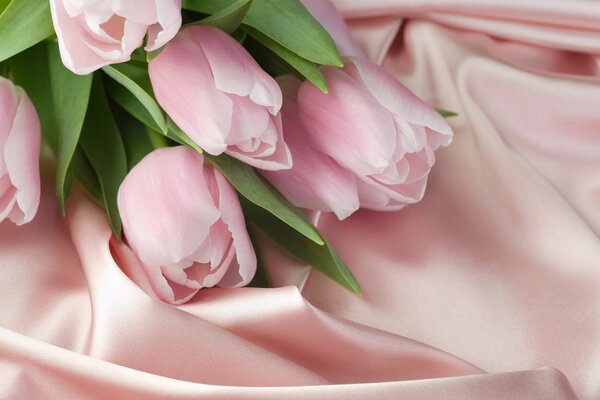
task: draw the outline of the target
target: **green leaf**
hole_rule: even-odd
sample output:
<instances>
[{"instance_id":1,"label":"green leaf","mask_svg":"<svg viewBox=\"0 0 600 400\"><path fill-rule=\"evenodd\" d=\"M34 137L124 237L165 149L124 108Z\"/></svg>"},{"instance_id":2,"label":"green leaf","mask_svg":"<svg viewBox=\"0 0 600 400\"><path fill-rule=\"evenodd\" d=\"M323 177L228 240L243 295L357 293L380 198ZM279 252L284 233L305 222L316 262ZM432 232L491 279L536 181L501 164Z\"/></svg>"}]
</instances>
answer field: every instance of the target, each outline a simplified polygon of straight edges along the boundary
<instances>
[{"instance_id":1,"label":"green leaf","mask_svg":"<svg viewBox=\"0 0 600 400\"><path fill-rule=\"evenodd\" d=\"M11 0L0 0L0 16L7 7L10 4Z\"/></svg>"},{"instance_id":2,"label":"green leaf","mask_svg":"<svg viewBox=\"0 0 600 400\"><path fill-rule=\"evenodd\" d=\"M89 193L97 200L100 205L103 205L102 191L98 179L90 162L85 155L80 145L78 145L72 159L72 163L73 169L78 180Z\"/></svg>"},{"instance_id":3,"label":"green leaf","mask_svg":"<svg viewBox=\"0 0 600 400\"><path fill-rule=\"evenodd\" d=\"M259 245L256 239L256 229L255 225L248 220L246 220L246 227L252 244L254 249L257 260L257 267L255 275L251 282L246 286L251 287L257 287L266 288L270 287L270 282L261 254Z\"/></svg>"},{"instance_id":4,"label":"green leaf","mask_svg":"<svg viewBox=\"0 0 600 400\"><path fill-rule=\"evenodd\" d=\"M80 144L95 173L101 188L103 203L107 211L108 218L114 234L118 238L120 238L122 225L117 205L117 196L120 185L128 172L125 149L117 126L113 118L103 87L101 76L97 74L93 81L92 94L90 98L88 111L81 136Z\"/></svg>"},{"instance_id":5,"label":"green leaf","mask_svg":"<svg viewBox=\"0 0 600 400\"><path fill-rule=\"evenodd\" d=\"M260 229L291 254L300 260L312 266L343 286L356 294L361 294L361 289L359 284L351 272L330 244L326 240L324 245L319 245L309 240L262 208L258 207L245 199L241 199L242 208L246 217L250 220Z\"/></svg>"},{"instance_id":6,"label":"green leaf","mask_svg":"<svg viewBox=\"0 0 600 400\"><path fill-rule=\"evenodd\" d=\"M7 4L7 0L0 0L0 10L5 7L0 16L0 61L7 59L30 47L48 37L54 33L48 0L14 0Z\"/></svg>"},{"instance_id":7,"label":"green leaf","mask_svg":"<svg viewBox=\"0 0 600 400\"><path fill-rule=\"evenodd\" d=\"M154 99L149 93L147 85L145 90L142 86L147 76L147 71L143 68L128 64L122 64L120 65L106 66L102 68L104 72L130 92L146 110L152 119L154 124L159 130L165 134L167 133L167 124L161 109Z\"/></svg>"},{"instance_id":8,"label":"green leaf","mask_svg":"<svg viewBox=\"0 0 600 400\"><path fill-rule=\"evenodd\" d=\"M121 134L126 154L128 170L131 170L141 159L154 150L154 146L149 136L147 127L121 108L113 103L111 105L113 116Z\"/></svg>"},{"instance_id":9,"label":"green leaf","mask_svg":"<svg viewBox=\"0 0 600 400\"><path fill-rule=\"evenodd\" d=\"M43 137L56 154L58 143L58 132L57 123L52 96L48 94L52 93L50 73L48 67L48 43L42 42L16 55L8 60L10 67L10 76L14 83L24 88L35 107L40 119Z\"/></svg>"},{"instance_id":10,"label":"green leaf","mask_svg":"<svg viewBox=\"0 0 600 400\"><path fill-rule=\"evenodd\" d=\"M319 233L303 214L256 173L253 168L242 162L224 154L217 157L205 154L205 156L231 183L243 197L276 217L318 245L323 245L324 241Z\"/></svg>"},{"instance_id":11,"label":"green leaf","mask_svg":"<svg viewBox=\"0 0 600 400\"><path fill-rule=\"evenodd\" d=\"M250 36L271 52L279 57L295 70L302 77L307 79L311 82L324 93L328 94L328 88L326 80L316 64L299 56L268 37L250 27L243 28L247 31ZM263 52L262 57L270 57ZM254 50L259 52L261 51L254 46Z\"/></svg>"},{"instance_id":12,"label":"green leaf","mask_svg":"<svg viewBox=\"0 0 600 400\"><path fill-rule=\"evenodd\" d=\"M335 44L327 32L312 16L298 0L254 0L242 24L252 27L289 50L310 61L320 64L341 67L343 65ZM183 0L183 7L190 10L207 14L214 14L221 10L225 4L232 4L234 0Z\"/></svg>"},{"instance_id":13,"label":"green leaf","mask_svg":"<svg viewBox=\"0 0 600 400\"><path fill-rule=\"evenodd\" d=\"M105 84L107 92L111 98L113 100L121 107L138 120L150 128L160 132L163 128L157 124L150 113L138 99L128 90L120 84L112 80L108 80Z\"/></svg>"},{"instance_id":14,"label":"green leaf","mask_svg":"<svg viewBox=\"0 0 600 400\"><path fill-rule=\"evenodd\" d=\"M458 113L446 110L440 108L436 108L436 111L445 118L448 118L458 116Z\"/></svg>"},{"instance_id":15,"label":"green leaf","mask_svg":"<svg viewBox=\"0 0 600 400\"><path fill-rule=\"evenodd\" d=\"M253 0L238 0L216 13L208 17L194 23L192 24L198 24L209 25L220 29L230 34L232 34L239 27L251 6Z\"/></svg>"},{"instance_id":16,"label":"green leaf","mask_svg":"<svg viewBox=\"0 0 600 400\"><path fill-rule=\"evenodd\" d=\"M57 152L58 162L57 167L56 188L61 210L64 215L65 207L65 201L68 196L70 185L70 166L72 158L78 143L86 113L91 90L92 74L83 76L74 74L63 66L56 43L48 43L49 56L48 54L51 89L58 136L57 141Z\"/></svg>"}]
</instances>

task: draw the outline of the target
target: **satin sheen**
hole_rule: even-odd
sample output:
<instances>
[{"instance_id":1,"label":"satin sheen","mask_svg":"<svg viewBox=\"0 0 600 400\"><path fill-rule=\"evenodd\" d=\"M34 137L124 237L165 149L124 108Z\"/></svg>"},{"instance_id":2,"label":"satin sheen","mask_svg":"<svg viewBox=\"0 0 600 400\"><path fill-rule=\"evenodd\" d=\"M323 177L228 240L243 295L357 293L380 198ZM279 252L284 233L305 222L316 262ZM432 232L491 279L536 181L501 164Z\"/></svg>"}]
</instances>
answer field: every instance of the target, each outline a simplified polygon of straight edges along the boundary
<instances>
[{"instance_id":1,"label":"satin sheen","mask_svg":"<svg viewBox=\"0 0 600 400\"><path fill-rule=\"evenodd\" d=\"M600 90L598 71L600 4L592 1L445 1L337 0L336 4L345 15L371 58L381 63L427 102L461 114L450 120L456 133L453 145L438 152L424 201L394 213L362 211L341 223L332 215L322 215L318 225L338 249L363 286L363 296L357 298L319 274L281 254L265 237L261 243L271 279L278 289L211 289L201 291L192 302L175 308L153 298L139 264L130 251L113 239L102 211L78 189L70 201L67 219L60 217L53 195L50 168L46 168L41 204L34 222L19 228L4 222L0 229L0 399L56 398L93 399L446 399L600 399L600 159Z\"/></svg>"}]
</instances>

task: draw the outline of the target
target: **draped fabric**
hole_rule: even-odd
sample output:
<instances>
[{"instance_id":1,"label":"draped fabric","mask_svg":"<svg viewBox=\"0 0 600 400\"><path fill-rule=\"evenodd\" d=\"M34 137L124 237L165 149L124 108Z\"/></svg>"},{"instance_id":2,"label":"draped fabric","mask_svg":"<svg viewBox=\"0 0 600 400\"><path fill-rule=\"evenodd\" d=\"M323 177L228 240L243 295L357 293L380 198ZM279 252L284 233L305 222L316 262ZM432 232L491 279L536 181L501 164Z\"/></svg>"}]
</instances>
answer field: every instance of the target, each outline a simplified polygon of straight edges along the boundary
<instances>
[{"instance_id":1,"label":"draped fabric","mask_svg":"<svg viewBox=\"0 0 600 400\"><path fill-rule=\"evenodd\" d=\"M320 274L283 254L268 238L261 236L261 252L274 288L204 289L189 303L175 308L154 298L135 256L113 237L103 212L83 191L76 189L69 203L66 218L61 217L53 194L52 163L44 162L42 205L33 223L20 227L4 222L0 227L0 399L66 398L81 399L462 399L600 399L600 4L594 1L336 0L366 52L431 105L459 113L449 120L456 132L453 144L439 152L423 202L392 213L361 211L341 223L332 215L320 215L319 226L361 282L363 296L355 296Z\"/></svg>"}]
</instances>

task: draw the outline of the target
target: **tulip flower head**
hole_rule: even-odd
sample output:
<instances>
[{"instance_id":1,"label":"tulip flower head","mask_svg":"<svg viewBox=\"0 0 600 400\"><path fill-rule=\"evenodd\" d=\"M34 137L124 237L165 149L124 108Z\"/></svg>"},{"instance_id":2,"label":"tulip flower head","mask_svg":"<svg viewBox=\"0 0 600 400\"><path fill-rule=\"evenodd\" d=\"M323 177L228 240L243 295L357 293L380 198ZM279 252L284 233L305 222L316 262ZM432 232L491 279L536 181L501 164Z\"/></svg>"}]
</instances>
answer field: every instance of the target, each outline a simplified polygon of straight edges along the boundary
<instances>
[{"instance_id":1,"label":"tulip flower head","mask_svg":"<svg viewBox=\"0 0 600 400\"><path fill-rule=\"evenodd\" d=\"M40 123L35 108L22 88L13 85L11 81L0 77L0 221L8 218L17 225L21 225L31 221L37 212L40 200L40 181L39 160L41 136Z\"/></svg>"},{"instance_id":2,"label":"tulip flower head","mask_svg":"<svg viewBox=\"0 0 600 400\"><path fill-rule=\"evenodd\" d=\"M62 61L67 68L78 74L87 74L106 65L128 61L133 51L142 45L143 39L147 36L146 50L152 51L161 47L177 33L181 25L181 0L50 0L52 17L59 44Z\"/></svg>"},{"instance_id":3,"label":"tulip flower head","mask_svg":"<svg viewBox=\"0 0 600 400\"><path fill-rule=\"evenodd\" d=\"M256 271L256 257L245 227L244 219L236 193L220 172L205 162L202 155L191 149L181 146L156 149L139 162L129 173L121 185L118 195L118 205L126 238L130 246L142 262L149 280L158 297L170 303L180 304L189 300L200 288L216 286L234 287L248 284Z\"/></svg>"}]
</instances>

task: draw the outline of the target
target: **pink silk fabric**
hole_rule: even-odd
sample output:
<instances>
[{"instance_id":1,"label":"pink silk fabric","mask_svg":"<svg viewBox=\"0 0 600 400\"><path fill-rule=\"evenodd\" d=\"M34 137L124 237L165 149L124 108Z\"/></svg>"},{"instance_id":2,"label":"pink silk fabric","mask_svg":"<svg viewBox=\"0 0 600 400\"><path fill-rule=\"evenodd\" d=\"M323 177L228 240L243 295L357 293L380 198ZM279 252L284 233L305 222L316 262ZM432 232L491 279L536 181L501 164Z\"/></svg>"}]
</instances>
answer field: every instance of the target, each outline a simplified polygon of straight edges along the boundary
<instances>
[{"instance_id":1,"label":"pink silk fabric","mask_svg":"<svg viewBox=\"0 0 600 400\"><path fill-rule=\"evenodd\" d=\"M103 212L81 191L76 190L63 220L54 201L51 168L46 168L40 212L32 223L18 228L8 223L0 224L0 399L412 399L417 400L600 399L600 58L600 4L594 1L338 0L336 4L348 18L355 34L369 54L430 104L460 113L451 121L456 134L453 145L439 152L424 201L395 213L360 212L343 222L322 214L318 225L343 256L363 287L363 297L352 295L328 279L284 255L265 237L261 247L274 289L204 289L191 303L174 308L153 297L136 258L113 238Z\"/></svg>"}]
</instances>

